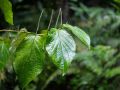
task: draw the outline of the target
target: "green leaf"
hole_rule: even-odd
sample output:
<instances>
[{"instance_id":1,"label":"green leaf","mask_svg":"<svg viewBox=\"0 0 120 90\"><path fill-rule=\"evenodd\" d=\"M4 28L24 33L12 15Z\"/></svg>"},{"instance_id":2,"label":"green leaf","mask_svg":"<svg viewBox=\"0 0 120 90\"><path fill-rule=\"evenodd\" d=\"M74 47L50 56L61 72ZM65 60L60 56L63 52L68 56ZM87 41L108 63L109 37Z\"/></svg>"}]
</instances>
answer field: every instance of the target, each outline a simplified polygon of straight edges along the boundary
<instances>
[{"instance_id":1,"label":"green leaf","mask_svg":"<svg viewBox=\"0 0 120 90\"><path fill-rule=\"evenodd\" d=\"M2 38L0 38L0 70L5 66L8 60L9 56L9 45L8 41Z\"/></svg>"},{"instance_id":2,"label":"green leaf","mask_svg":"<svg viewBox=\"0 0 120 90\"><path fill-rule=\"evenodd\" d=\"M117 3L120 3L120 0L113 0Z\"/></svg>"},{"instance_id":3,"label":"green leaf","mask_svg":"<svg viewBox=\"0 0 120 90\"><path fill-rule=\"evenodd\" d=\"M63 74L66 72L68 67L73 59L75 55L76 45L72 37L71 35L70 37L70 33L69 35L65 30L61 29L63 30L58 30L54 28L52 28L48 34L49 38L48 36L48 41L50 41L46 47L46 49L49 55L52 59L53 63L60 69L62 70Z\"/></svg>"},{"instance_id":4,"label":"green leaf","mask_svg":"<svg viewBox=\"0 0 120 90\"><path fill-rule=\"evenodd\" d=\"M88 68L86 69L90 70L98 75L100 75L102 73L103 67L101 65L100 60L96 60L94 55L94 57L93 58L94 53L93 55L93 50L89 50L91 51L83 51L79 53L76 54L75 60L77 60L80 64L80 65L85 67L83 68ZM96 53L96 52L95 51L95 53Z\"/></svg>"},{"instance_id":5,"label":"green leaf","mask_svg":"<svg viewBox=\"0 0 120 90\"><path fill-rule=\"evenodd\" d=\"M76 36L81 40L81 42L87 46L88 46L89 50L90 48L90 38L88 34L87 34L81 29L75 26L72 26L68 24L63 24L63 28L65 28L69 30Z\"/></svg>"},{"instance_id":6,"label":"green leaf","mask_svg":"<svg viewBox=\"0 0 120 90\"><path fill-rule=\"evenodd\" d=\"M38 35L37 36L35 35L29 34L29 35L24 38L24 39L19 45L16 50L15 55L15 60L13 66L14 64L14 68L17 75L20 83L23 88L30 82L34 79L35 79L36 76L41 73L43 66L44 59L45 55L44 50L44 43L45 39L42 37Z\"/></svg>"},{"instance_id":7,"label":"green leaf","mask_svg":"<svg viewBox=\"0 0 120 90\"><path fill-rule=\"evenodd\" d=\"M106 63L105 67L110 67L116 64L120 57L120 53L116 54L118 55L112 55L112 57L110 56L111 59Z\"/></svg>"},{"instance_id":8,"label":"green leaf","mask_svg":"<svg viewBox=\"0 0 120 90\"><path fill-rule=\"evenodd\" d=\"M2 11L4 14L5 19L9 24L13 24L13 18L12 5L10 1L8 0L0 0L0 7Z\"/></svg>"},{"instance_id":9,"label":"green leaf","mask_svg":"<svg viewBox=\"0 0 120 90\"><path fill-rule=\"evenodd\" d=\"M116 52L117 51L109 46L98 45L93 49L94 51L94 52L98 59L99 59L103 62L111 62L113 57Z\"/></svg>"},{"instance_id":10,"label":"green leaf","mask_svg":"<svg viewBox=\"0 0 120 90\"><path fill-rule=\"evenodd\" d=\"M116 75L120 75L120 67L115 67L111 69L109 69L105 72L105 76L110 78L116 76Z\"/></svg>"},{"instance_id":11,"label":"green leaf","mask_svg":"<svg viewBox=\"0 0 120 90\"><path fill-rule=\"evenodd\" d=\"M16 49L19 45L24 39L28 34L27 32L22 30L23 31L20 31L17 35L15 39L14 38L11 44L10 50L11 54L15 54L13 53L17 50Z\"/></svg>"}]
</instances>

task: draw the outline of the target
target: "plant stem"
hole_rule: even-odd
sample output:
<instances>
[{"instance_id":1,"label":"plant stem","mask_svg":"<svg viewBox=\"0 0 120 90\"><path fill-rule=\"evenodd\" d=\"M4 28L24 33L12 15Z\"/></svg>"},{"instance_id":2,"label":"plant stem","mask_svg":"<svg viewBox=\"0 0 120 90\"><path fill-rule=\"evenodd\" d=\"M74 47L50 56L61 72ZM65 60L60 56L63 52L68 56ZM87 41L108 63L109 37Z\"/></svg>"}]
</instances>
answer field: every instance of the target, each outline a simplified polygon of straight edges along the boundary
<instances>
[{"instance_id":1,"label":"plant stem","mask_svg":"<svg viewBox=\"0 0 120 90\"><path fill-rule=\"evenodd\" d=\"M10 30L6 30L2 29L4 30L0 30L0 32L18 32L20 31Z\"/></svg>"},{"instance_id":2,"label":"plant stem","mask_svg":"<svg viewBox=\"0 0 120 90\"><path fill-rule=\"evenodd\" d=\"M20 31L10 30L0 30L0 32L16 32L16 33L20 32ZM31 32L30 32L26 31L26 33L33 33ZM45 35L43 34L36 34L39 35ZM21 31L21 32L25 32L23 31Z\"/></svg>"},{"instance_id":3,"label":"plant stem","mask_svg":"<svg viewBox=\"0 0 120 90\"><path fill-rule=\"evenodd\" d=\"M61 11L61 26L62 24L62 9Z\"/></svg>"},{"instance_id":4,"label":"plant stem","mask_svg":"<svg viewBox=\"0 0 120 90\"><path fill-rule=\"evenodd\" d=\"M54 11L52 9L52 11L49 24L48 26L48 30L49 30L52 20Z\"/></svg>"},{"instance_id":5,"label":"plant stem","mask_svg":"<svg viewBox=\"0 0 120 90\"><path fill-rule=\"evenodd\" d=\"M55 27L56 29L58 22L60 15L61 9L60 7L59 11L56 22Z\"/></svg>"},{"instance_id":6,"label":"plant stem","mask_svg":"<svg viewBox=\"0 0 120 90\"><path fill-rule=\"evenodd\" d=\"M42 14L40 14L37 26L36 33L36 35L38 31L40 26L39 24L44 11L43 9L41 13Z\"/></svg>"}]
</instances>

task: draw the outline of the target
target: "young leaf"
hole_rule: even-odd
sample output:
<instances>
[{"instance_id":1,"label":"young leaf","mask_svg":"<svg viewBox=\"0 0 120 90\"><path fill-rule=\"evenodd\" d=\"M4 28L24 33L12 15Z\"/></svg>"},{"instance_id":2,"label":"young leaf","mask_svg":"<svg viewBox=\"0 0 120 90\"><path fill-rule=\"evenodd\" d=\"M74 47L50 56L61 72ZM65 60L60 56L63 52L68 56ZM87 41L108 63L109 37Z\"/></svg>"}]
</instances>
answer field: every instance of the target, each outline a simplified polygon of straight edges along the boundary
<instances>
[{"instance_id":1,"label":"young leaf","mask_svg":"<svg viewBox=\"0 0 120 90\"><path fill-rule=\"evenodd\" d=\"M4 38L0 38L0 69L2 69L5 65L8 59L9 55L9 45L8 41L3 39Z\"/></svg>"},{"instance_id":2,"label":"young leaf","mask_svg":"<svg viewBox=\"0 0 120 90\"><path fill-rule=\"evenodd\" d=\"M0 0L0 8L4 14L5 19L9 24L13 24L13 18L12 5L10 1L8 0Z\"/></svg>"},{"instance_id":3,"label":"young leaf","mask_svg":"<svg viewBox=\"0 0 120 90\"><path fill-rule=\"evenodd\" d=\"M69 30L76 36L81 40L81 42L87 46L88 46L89 50L90 48L90 37L81 29L75 26L72 26L68 24L63 24L63 28L65 28Z\"/></svg>"},{"instance_id":4,"label":"young leaf","mask_svg":"<svg viewBox=\"0 0 120 90\"><path fill-rule=\"evenodd\" d=\"M42 37L38 35L30 35L32 34L29 35L26 37L24 39L19 45L16 50L15 55L15 60L13 66L14 64L14 68L17 75L20 83L23 88L31 81L39 74L41 73L43 67L43 63L45 55L44 50L44 43L45 39Z\"/></svg>"},{"instance_id":5,"label":"young leaf","mask_svg":"<svg viewBox=\"0 0 120 90\"><path fill-rule=\"evenodd\" d=\"M49 34L48 40L50 41L46 47L46 49L49 55L52 59L53 63L60 69L62 70L63 74L66 72L68 67L73 59L75 55L76 45L72 37L73 36L71 36L64 30L58 30L54 28L52 28L49 33L48 36Z\"/></svg>"}]
</instances>

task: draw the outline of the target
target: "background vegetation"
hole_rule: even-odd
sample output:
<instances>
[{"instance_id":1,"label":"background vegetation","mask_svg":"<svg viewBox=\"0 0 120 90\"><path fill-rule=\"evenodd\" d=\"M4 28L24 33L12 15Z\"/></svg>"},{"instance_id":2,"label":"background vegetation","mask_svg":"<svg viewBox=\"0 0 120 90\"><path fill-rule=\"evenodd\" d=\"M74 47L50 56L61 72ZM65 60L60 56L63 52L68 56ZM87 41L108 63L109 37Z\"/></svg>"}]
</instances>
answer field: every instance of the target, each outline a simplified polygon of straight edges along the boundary
<instances>
[{"instance_id":1,"label":"background vegetation","mask_svg":"<svg viewBox=\"0 0 120 90\"><path fill-rule=\"evenodd\" d=\"M54 28L59 8L63 9L62 10L63 16L63 23L67 23L78 26L84 30L89 36L90 34L91 42L91 50L88 51L82 44L78 42L78 38L74 37L77 43L77 53L75 58L66 75L62 76L60 71L52 64L50 60L48 60L50 58L45 58L49 61L45 63L46 66L41 74L26 87L26 90L120 90L120 0L9 0L12 4L12 8L10 3L7 3L8 0L1 0L0 3L0 9L1 7L0 16L0 30L4 30L3 29L7 30L9 29L18 30L22 28L26 28L29 31L35 32L40 12L44 9L45 13L44 11L43 17L40 23L40 27L41 31L43 29L47 29L49 22L52 9L53 11L54 9L54 13L51 25L51 27L53 26ZM5 68L0 71L0 90L21 90L19 87L18 81L10 63L12 62L9 62L6 66ZM9 33L11 40L14 36L15 38L16 33L12 33L0 32L1 36L6 38ZM10 7L7 9L4 4L6 4ZM13 16L12 14L11 9L10 11L11 8L13 12ZM11 18L13 17L13 21ZM40 30L38 31L41 32Z\"/></svg>"}]
</instances>

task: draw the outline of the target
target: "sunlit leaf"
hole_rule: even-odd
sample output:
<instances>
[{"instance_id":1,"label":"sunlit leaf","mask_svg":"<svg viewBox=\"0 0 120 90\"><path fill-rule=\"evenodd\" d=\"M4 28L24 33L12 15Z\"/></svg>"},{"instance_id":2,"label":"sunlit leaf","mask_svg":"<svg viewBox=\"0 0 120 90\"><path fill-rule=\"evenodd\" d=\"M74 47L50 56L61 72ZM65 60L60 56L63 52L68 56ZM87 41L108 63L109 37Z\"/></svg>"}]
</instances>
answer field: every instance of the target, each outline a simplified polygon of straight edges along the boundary
<instances>
[{"instance_id":1,"label":"sunlit leaf","mask_svg":"<svg viewBox=\"0 0 120 90\"><path fill-rule=\"evenodd\" d=\"M0 8L4 14L5 19L9 24L13 24L13 18L12 5L10 1L8 0L0 0Z\"/></svg>"},{"instance_id":2,"label":"sunlit leaf","mask_svg":"<svg viewBox=\"0 0 120 90\"><path fill-rule=\"evenodd\" d=\"M72 26L68 24L63 24L63 28L67 29L68 30L72 31L72 33L80 39L82 43L83 43L87 46L88 46L89 49L90 47L90 37L87 35L89 34L87 34L81 29L75 26Z\"/></svg>"},{"instance_id":3,"label":"sunlit leaf","mask_svg":"<svg viewBox=\"0 0 120 90\"><path fill-rule=\"evenodd\" d=\"M2 38L0 38L0 69L2 69L6 64L8 60L9 56L9 42L6 40Z\"/></svg>"},{"instance_id":4,"label":"sunlit leaf","mask_svg":"<svg viewBox=\"0 0 120 90\"><path fill-rule=\"evenodd\" d=\"M52 28L49 33L48 36L49 34L48 40L50 41L46 47L46 49L49 55L52 59L53 63L60 69L62 70L63 74L67 71L67 69L69 66L75 55L76 45L72 37L71 35L70 37L70 33L69 35L65 30L61 29L63 30L58 30L54 28Z\"/></svg>"},{"instance_id":5,"label":"sunlit leaf","mask_svg":"<svg viewBox=\"0 0 120 90\"><path fill-rule=\"evenodd\" d=\"M45 55L44 50L44 40L46 40L42 37L38 35L37 36L35 35L29 34L31 35L29 35L26 37L24 39L19 45L16 50L15 56L14 67L16 73L18 77L20 83L23 88L31 81L39 74L41 73L43 66L44 59Z\"/></svg>"}]
</instances>

